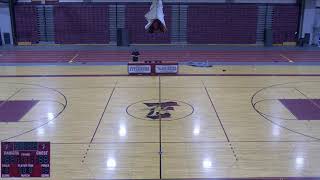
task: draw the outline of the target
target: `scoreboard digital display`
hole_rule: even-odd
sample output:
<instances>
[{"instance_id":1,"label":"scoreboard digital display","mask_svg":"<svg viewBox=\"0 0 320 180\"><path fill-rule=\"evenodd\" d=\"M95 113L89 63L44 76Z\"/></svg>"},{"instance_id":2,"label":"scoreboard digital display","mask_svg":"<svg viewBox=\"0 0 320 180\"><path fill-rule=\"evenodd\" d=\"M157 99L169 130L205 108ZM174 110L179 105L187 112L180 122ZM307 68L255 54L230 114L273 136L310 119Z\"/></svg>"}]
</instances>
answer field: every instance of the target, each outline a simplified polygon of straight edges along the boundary
<instances>
[{"instance_id":1,"label":"scoreboard digital display","mask_svg":"<svg viewBox=\"0 0 320 180\"><path fill-rule=\"evenodd\" d=\"M50 142L1 142L1 178L18 177L50 177Z\"/></svg>"}]
</instances>

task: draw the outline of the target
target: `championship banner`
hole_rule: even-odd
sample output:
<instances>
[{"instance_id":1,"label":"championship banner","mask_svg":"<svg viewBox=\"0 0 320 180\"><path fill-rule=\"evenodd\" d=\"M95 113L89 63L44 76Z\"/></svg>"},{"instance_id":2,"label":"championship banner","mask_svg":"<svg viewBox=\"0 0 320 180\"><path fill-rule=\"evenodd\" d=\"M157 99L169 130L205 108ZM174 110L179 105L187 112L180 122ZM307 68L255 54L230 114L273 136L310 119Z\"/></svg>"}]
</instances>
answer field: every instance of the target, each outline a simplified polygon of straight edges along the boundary
<instances>
[{"instance_id":1,"label":"championship banner","mask_svg":"<svg viewBox=\"0 0 320 180\"><path fill-rule=\"evenodd\" d=\"M172 74L170 73L174 74L178 73L178 66L177 64L175 65L156 65L155 68L156 73L161 74Z\"/></svg>"},{"instance_id":2,"label":"championship banner","mask_svg":"<svg viewBox=\"0 0 320 180\"><path fill-rule=\"evenodd\" d=\"M1 142L1 178L20 177L41 177L46 178L50 177L50 142Z\"/></svg>"},{"instance_id":3,"label":"championship banner","mask_svg":"<svg viewBox=\"0 0 320 180\"><path fill-rule=\"evenodd\" d=\"M151 72L151 65L128 65L128 73L131 74L150 74Z\"/></svg>"}]
</instances>

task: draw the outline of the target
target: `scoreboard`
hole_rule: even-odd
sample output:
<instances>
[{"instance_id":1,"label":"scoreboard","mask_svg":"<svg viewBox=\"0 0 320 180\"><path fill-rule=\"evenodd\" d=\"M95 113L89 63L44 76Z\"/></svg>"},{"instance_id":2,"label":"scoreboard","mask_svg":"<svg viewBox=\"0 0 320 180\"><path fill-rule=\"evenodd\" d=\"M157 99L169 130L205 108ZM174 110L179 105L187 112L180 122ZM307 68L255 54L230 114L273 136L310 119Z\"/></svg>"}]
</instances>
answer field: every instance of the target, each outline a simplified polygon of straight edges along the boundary
<instances>
[{"instance_id":1,"label":"scoreboard","mask_svg":"<svg viewBox=\"0 0 320 180\"><path fill-rule=\"evenodd\" d=\"M50 177L50 142L1 142L1 178L18 177Z\"/></svg>"}]
</instances>

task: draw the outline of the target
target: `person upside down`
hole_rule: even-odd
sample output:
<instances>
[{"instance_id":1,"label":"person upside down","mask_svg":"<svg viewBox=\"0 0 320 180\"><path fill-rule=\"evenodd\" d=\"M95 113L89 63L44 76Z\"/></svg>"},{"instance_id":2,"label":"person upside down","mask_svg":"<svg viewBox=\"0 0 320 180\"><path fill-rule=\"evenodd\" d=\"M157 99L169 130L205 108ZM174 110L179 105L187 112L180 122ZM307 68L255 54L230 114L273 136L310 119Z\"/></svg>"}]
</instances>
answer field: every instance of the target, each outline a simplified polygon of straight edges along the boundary
<instances>
[{"instance_id":1,"label":"person upside down","mask_svg":"<svg viewBox=\"0 0 320 180\"><path fill-rule=\"evenodd\" d=\"M153 0L149 11L145 16L145 17L148 22L146 26L145 27L146 31L150 33L163 33L167 31L166 25L165 23L163 9L163 5L162 0Z\"/></svg>"}]
</instances>

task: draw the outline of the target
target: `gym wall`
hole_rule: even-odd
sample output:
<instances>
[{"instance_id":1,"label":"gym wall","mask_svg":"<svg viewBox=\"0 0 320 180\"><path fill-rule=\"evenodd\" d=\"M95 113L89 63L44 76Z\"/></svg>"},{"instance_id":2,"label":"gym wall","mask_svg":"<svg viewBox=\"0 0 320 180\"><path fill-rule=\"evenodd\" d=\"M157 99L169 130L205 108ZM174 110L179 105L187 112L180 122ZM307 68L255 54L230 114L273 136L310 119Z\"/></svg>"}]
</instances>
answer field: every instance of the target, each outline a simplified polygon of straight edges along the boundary
<instances>
[{"instance_id":1,"label":"gym wall","mask_svg":"<svg viewBox=\"0 0 320 180\"><path fill-rule=\"evenodd\" d=\"M58 5L54 7L54 23L55 43L60 44L108 44L109 42L108 14L108 5L106 4L93 5L83 4L67 4L65 5Z\"/></svg>"},{"instance_id":2,"label":"gym wall","mask_svg":"<svg viewBox=\"0 0 320 180\"><path fill-rule=\"evenodd\" d=\"M87 2L71 2L64 0L64 2L51 2L44 5L40 1L32 2L21 2L17 4L15 9L18 41L37 43L74 44L116 44L117 29L120 28L128 33L128 39L131 44L262 44L264 40L264 31L267 27L273 31L273 44L280 44L286 42L295 42L297 39L296 34L299 24L299 6L291 0L280 1L283 3L277 3L273 0L271 4L266 4L262 0L255 3L248 3L244 0L234 0L233 3L212 3L188 0L180 1L180 3L173 1L168 2L164 1L164 10L166 22L169 31L165 34L149 34L145 32L144 27L147 23L143 16L149 9L151 3L149 1L137 2L119 1Z\"/></svg>"},{"instance_id":3,"label":"gym wall","mask_svg":"<svg viewBox=\"0 0 320 180\"><path fill-rule=\"evenodd\" d=\"M145 29L146 21L144 17L145 13L147 12L150 7L150 4L128 4L127 6L126 4L125 21L125 25L127 32L128 30L129 38L130 42L136 44L170 44L170 38L171 30L170 32L171 26L171 6L168 6L164 8L164 12L166 21L167 28L170 30L166 33L160 33L154 34L146 33Z\"/></svg>"},{"instance_id":4,"label":"gym wall","mask_svg":"<svg viewBox=\"0 0 320 180\"><path fill-rule=\"evenodd\" d=\"M15 7L15 13L16 33L16 37L18 42L24 42L39 43L37 20L37 18L36 7L32 5L19 5Z\"/></svg>"},{"instance_id":5,"label":"gym wall","mask_svg":"<svg viewBox=\"0 0 320 180\"><path fill-rule=\"evenodd\" d=\"M298 26L299 16L299 7L296 5L288 5L284 6L280 5L274 5L273 8L274 11L273 16L273 22L272 26L273 36L273 43L276 44L280 44L284 42L294 42L298 40L298 32L299 24Z\"/></svg>"},{"instance_id":6,"label":"gym wall","mask_svg":"<svg viewBox=\"0 0 320 180\"><path fill-rule=\"evenodd\" d=\"M257 18L257 5L253 4L216 4L208 5L202 4L204 5L190 5L188 11L188 42L192 44L256 44Z\"/></svg>"}]
</instances>

